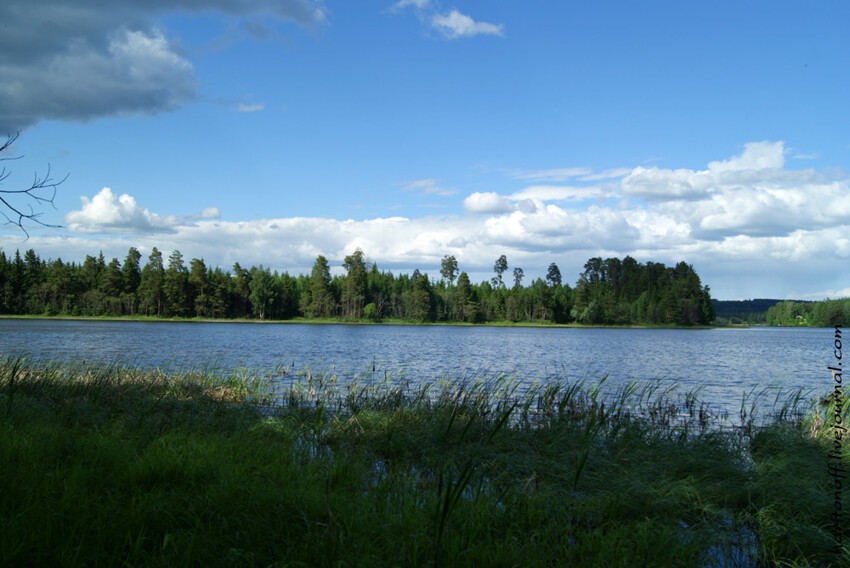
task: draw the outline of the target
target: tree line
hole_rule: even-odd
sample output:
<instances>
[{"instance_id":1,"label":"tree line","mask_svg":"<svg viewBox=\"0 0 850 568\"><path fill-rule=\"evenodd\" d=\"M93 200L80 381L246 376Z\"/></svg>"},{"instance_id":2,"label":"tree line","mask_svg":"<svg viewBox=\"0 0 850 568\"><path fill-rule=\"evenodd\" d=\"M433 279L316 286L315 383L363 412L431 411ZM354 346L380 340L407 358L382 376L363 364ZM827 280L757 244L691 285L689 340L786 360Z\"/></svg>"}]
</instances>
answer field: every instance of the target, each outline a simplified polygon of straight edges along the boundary
<instances>
[{"instance_id":1,"label":"tree line","mask_svg":"<svg viewBox=\"0 0 850 568\"><path fill-rule=\"evenodd\" d=\"M574 287L564 282L558 265L551 263L545 276L524 284L525 273L519 266L510 271L505 254L495 260L492 279L473 284L465 271L460 271L455 257L447 254L441 262L439 279L415 269L411 275L382 271L358 249L342 260L343 274L333 274L327 257L318 256L309 274L279 273L261 265L246 268L237 263L228 271L206 265L203 259L192 258L187 264L179 250L174 250L166 260L155 246L142 266L142 254L133 246L122 263L116 257L107 262L102 253L77 263L43 259L32 249L9 256L0 249L0 314L95 316L147 316L167 318L249 318L283 320L298 318L360 321L460 322L465 323L508 322L536 322L598 324L658 324L703 325L714 320L709 288L703 285L691 265L681 261L672 268L656 262L639 263L631 257L588 260Z\"/></svg>"},{"instance_id":2,"label":"tree line","mask_svg":"<svg viewBox=\"0 0 850 568\"><path fill-rule=\"evenodd\" d=\"M818 301L812 302L790 301L781 301L770 307L767 311L767 324L774 326L795 326L832 327L836 325L846 326L850 325L850 298Z\"/></svg>"}]
</instances>

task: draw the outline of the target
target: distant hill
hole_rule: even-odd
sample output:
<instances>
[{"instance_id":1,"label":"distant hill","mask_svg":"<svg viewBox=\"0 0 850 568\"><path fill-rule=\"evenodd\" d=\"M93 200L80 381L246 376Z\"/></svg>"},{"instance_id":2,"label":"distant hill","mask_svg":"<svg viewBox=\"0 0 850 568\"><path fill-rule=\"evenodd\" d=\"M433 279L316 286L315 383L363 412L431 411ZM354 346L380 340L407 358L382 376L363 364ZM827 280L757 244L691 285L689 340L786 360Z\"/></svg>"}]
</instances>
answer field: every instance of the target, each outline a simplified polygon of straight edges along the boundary
<instances>
[{"instance_id":1,"label":"distant hill","mask_svg":"<svg viewBox=\"0 0 850 568\"><path fill-rule=\"evenodd\" d=\"M784 300L773 299L731 300L720 300L712 299L711 303L716 315L715 323L722 324L738 324L742 323L757 324L766 324L766 315L769 308Z\"/></svg>"}]
</instances>

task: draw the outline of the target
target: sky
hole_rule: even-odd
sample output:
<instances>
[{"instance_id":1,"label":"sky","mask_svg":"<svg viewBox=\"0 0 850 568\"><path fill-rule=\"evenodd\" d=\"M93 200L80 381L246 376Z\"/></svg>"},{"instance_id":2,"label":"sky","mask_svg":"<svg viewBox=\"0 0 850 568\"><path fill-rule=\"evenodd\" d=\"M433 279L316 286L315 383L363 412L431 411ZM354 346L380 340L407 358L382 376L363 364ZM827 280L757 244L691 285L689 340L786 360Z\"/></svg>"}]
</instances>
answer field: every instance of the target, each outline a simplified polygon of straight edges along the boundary
<instances>
[{"instance_id":1,"label":"sky","mask_svg":"<svg viewBox=\"0 0 850 568\"><path fill-rule=\"evenodd\" d=\"M61 181L52 204L27 201L25 194L0 194L13 204L42 214L35 223L0 225L0 247L7 254L32 248L43 258L77 262L100 252L123 261L130 246L141 250L144 262L153 247L222 267L262 265L289 274L308 273L319 254L339 273L343 258L359 247L382 270L410 274L415 268L438 279L441 258L451 254L474 281L488 280L500 254L525 272L527 285L555 261L568 283L574 284L589 257L633 257L642 262L690 263L717 299L850 297L850 3L840 0L813 2L550 1L438 0L90 0L86 2L5 0L0 5L0 134L21 132L6 153L0 192L26 188L38 175Z\"/></svg>"}]
</instances>

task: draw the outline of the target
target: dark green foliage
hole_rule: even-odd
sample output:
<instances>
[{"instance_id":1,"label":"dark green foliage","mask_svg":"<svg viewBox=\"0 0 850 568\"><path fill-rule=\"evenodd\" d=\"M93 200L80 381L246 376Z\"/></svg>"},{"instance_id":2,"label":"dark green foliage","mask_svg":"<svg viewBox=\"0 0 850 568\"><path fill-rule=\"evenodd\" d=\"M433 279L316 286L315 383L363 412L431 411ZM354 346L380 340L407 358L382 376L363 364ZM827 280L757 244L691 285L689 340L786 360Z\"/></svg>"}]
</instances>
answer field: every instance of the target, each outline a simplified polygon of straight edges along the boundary
<instances>
[{"instance_id":1,"label":"dark green foliage","mask_svg":"<svg viewBox=\"0 0 850 568\"><path fill-rule=\"evenodd\" d=\"M165 271L162 259L162 253L155 247L153 247L148 259L147 263L141 272L140 284L138 291L141 313L144 315L152 315L159 316L164 315L164 279Z\"/></svg>"},{"instance_id":2,"label":"dark green foliage","mask_svg":"<svg viewBox=\"0 0 850 568\"><path fill-rule=\"evenodd\" d=\"M317 258L312 270L306 289L306 294L302 295L302 312L309 317L314 317L325 318L334 315L336 311L336 302L331 287L331 281L330 268L327 259L320 255Z\"/></svg>"},{"instance_id":3,"label":"dark green foliage","mask_svg":"<svg viewBox=\"0 0 850 568\"><path fill-rule=\"evenodd\" d=\"M659 263L649 262L642 265L629 256L625 260L593 258L586 263L577 283L571 316L580 323L593 324L624 324L635 323L673 325L707 325L716 318L710 301L710 287L702 285L699 277L689 264L682 262L671 268Z\"/></svg>"},{"instance_id":4,"label":"dark green foliage","mask_svg":"<svg viewBox=\"0 0 850 568\"><path fill-rule=\"evenodd\" d=\"M773 299L761 299L730 301L731 300L721 300L711 299L711 305L714 310L717 317L717 322L725 324L765 324L767 320L767 310L782 300Z\"/></svg>"},{"instance_id":5,"label":"dark green foliage","mask_svg":"<svg viewBox=\"0 0 850 568\"><path fill-rule=\"evenodd\" d=\"M249 283L250 299L254 315L261 319L265 319L272 306L277 300L281 293L281 285L279 277L271 274L270 270L261 265L251 269L249 273L250 277Z\"/></svg>"},{"instance_id":6,"label":"dark green foliage","mask_svg":"<svg viewBox=\"0 0 850 568\"><path fill-rule=\"evenodd\" d=\"M850 297L845 299L829 300L814 302L780 301L768 309L766 318L768 325L785 326L806 326L819 327L850 326Z\"/></svg>"},{"instance_id":7,"label":"dark green foliage","mask_svg":"<svg viewBox=\"0 0 850 568\"><path fill-rule=\"evenodd\" d=\"M775 417L746 431L709 412L695 397L632 384L618 391L565 383L534 385L519 395L519 383L507 378L461 384L451 381L403 387L305 371L274 387L257 377L194 373L178 376L114 367L35 367L17 358L0 364L0 565L307 566L843 566L850 560L847 547L835 549L830 520L834 494L826 466L831 432L822 419L835 409L801 405L799 394ZM849 466L846 448L839 459Z\"/></svg>"},{"instance_id":8,"label":"dark green foliage","mask_svg":"<svg viewBox=\"0 0 850 568\"><path fill-rule=\"evenodd\" d=\"M551 263L544 278L534 278L529 285L523 285L526 275L521 267L513 267L513 287L506 286L502 277L509 268L504 254L496 260L492 282L471 283L467 272L459 272L456 257L446 255L441 262L440 281L416 269L412 275L397 275L379 270L375 263L368 264L360 248L341 261L346 274L332 276L330 261L318 255L310 275L289 276L261 266L246 268L235 262L231 273L207 266L202 259L192 259L187 267L179 250L172 251L166 264L160 251L154 246L143 269L139 265L141 254L131 247L123 265L115 257L107 263L102 254L97 257L87 256L82 265L42 260L32 249L10 260L0 250L0 314L230 318L289 319L298 317L341 320L482 323L493 322L624 325L636 324L705 325L715 318L709 292L690 265L682 262L671 268L658 263L641 264L631 258L589 259L574 288L562 283L560 268ZM839 320L837 313L825 317Z\"/></svg>"},{"instance_id":9,"label":"dark green foliage","mask_svg":"<svg viewBox=\"0 0 850 568\"><path fill-rule=\"evenodd\" d=\"M343 266L347 272L345 282L342 287L342 315L344 318L359 319L363 316L363 307L365 303L367 282L367 271L363 252L358 248L354 253L345 257Z\"/></svg>"}]
</instances>

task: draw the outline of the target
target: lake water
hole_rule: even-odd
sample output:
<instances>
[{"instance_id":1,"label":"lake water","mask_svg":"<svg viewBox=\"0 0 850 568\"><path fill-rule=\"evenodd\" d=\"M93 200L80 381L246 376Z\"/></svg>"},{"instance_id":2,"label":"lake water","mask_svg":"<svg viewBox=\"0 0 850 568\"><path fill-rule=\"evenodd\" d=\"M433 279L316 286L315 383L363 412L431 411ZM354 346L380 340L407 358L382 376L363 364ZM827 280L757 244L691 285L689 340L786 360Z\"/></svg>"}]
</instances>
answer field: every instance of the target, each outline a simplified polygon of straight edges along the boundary
<instances>
[{"instance_id":1,"label":"lake water","mask_svg":"<svg viewBox=\"0 0 850 568\"><path fill-rule=\"evenodd\" d=\"M662 329L560 328L275 324L78 321L60 320L0 320L0 353L8 355L26 354L37 360L117 363L139 367L178 370L190 368L233 370L241 368L273 373L279 367L335 372L340 378L393 376L413 380L491 378L508 373L527 381L596 381L607 375L607 384L615 387L633 380L675 384L683 391L701 389L700 397L711 403L735 408L744 393L769 387L801 388L815 395L824 395L833 387L827 366L833 363L833 329L814 328Z\"/></svg>"}]
</instances>

